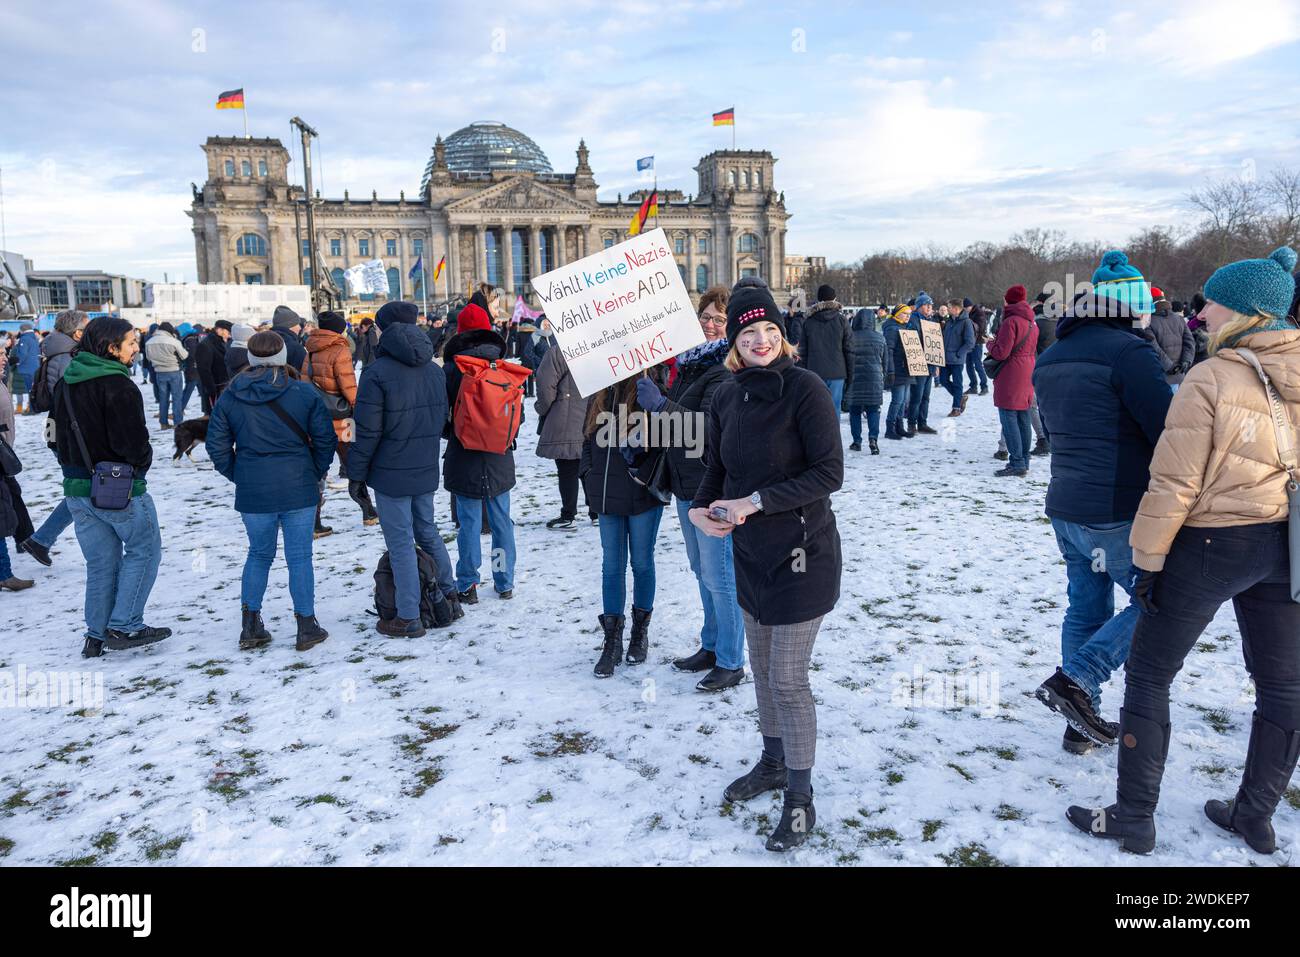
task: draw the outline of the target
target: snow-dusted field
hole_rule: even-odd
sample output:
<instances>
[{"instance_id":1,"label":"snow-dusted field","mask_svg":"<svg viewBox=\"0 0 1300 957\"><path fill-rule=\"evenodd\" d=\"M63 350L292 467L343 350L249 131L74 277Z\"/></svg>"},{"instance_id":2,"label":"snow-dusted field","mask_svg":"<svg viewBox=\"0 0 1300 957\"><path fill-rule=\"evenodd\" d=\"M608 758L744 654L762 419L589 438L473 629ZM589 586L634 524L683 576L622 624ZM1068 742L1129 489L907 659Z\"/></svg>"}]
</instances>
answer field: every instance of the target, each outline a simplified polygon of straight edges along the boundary
<instances>
[{"instance_id":1,"label":"snow-dusted field","mask_svg":"<svg viewBox=\"0 0 1300 957\"><path fill-rule=\"evenodd\" d=\"M163 525L164 558L147 621L176 629L166 643L86 663L81 658L83 562L71 529L59 543L52 570L15 555L17 574L38 579L34 590L0 594L0 674L89 670L103 675L103 713L37 706L0 708L0 864L519 864L1223 864L1286 864L1300 832L1300 788L1293 787L1276 816L1283 851L1259 858L1202 817L1204 799L1232 795L1244 755L1253 701L1230 609L1215 619L1174 686L1174 735L1158 820L1158 852L1144 861L1074 831L1064 820L1065 805L1113 800L1114 753L1072 757L1059 748L1063 724L1031 696L1057 663L1065 574L1042 508L1049 464L1035 458L1029 480L993 478L996 420L990 397L973 398L964 418L943 419L946 394L935 390L933 418L943 434L883 444L882 456L848 453L846 484L834 502L844 546L843 596L819 636L812 664L820 730L815 784L818 823L810 843L785 857L765 852L761 840L779 816L779 794L725 807L720 791L760 750L751 683L716 697L700 694L668 662L696 646L700 608L673 508L664 516L657 555L658 589L649 662L597 681L600 546L595 527L553 533L543 523L559 511L554 469L533 456L535 422L524 423L513 504L519 549L516 598L506 603L487 593L455 626L409 642L379 636L369 611L373 568L383 546L379 528L364 528L345 492L331 492L325 518L336 534L316 543L317 615L332 637L309 653L294 652L285 567L275 566L264 611L276 642L257 652L238 652L239 580L245 541L229 484L208 468L171 464L171 433L155 432L156 464L148 479ZM43 416L17 422L26 498L38 524L58 498L57 466L40 439ZM1117 718L1123 675L1105 689L1104 714ZM445 536L452 539L445 492L438 495ZM961 694L943 699L944 675Z\"/></svg>"}]
</instances>

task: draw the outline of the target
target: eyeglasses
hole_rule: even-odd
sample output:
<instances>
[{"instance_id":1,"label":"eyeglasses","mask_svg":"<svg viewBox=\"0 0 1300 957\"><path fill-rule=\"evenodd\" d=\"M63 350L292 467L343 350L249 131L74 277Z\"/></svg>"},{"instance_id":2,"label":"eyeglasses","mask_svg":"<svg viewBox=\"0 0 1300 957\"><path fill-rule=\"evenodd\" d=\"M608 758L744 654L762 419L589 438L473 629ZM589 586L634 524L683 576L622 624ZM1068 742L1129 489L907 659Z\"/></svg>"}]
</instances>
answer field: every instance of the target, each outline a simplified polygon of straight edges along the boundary
<instances>
[{"instance_id":1,"label":"eyeglasses","mask_svg":"<svg viewBox=\"0 0 1300 957\"><path fill-rule=\"evenodd\" d=\"M725 316L716 316L702 315L700 319L701 324L718 325L726 325L726 320Z\"/></svg>"}]
</instances>

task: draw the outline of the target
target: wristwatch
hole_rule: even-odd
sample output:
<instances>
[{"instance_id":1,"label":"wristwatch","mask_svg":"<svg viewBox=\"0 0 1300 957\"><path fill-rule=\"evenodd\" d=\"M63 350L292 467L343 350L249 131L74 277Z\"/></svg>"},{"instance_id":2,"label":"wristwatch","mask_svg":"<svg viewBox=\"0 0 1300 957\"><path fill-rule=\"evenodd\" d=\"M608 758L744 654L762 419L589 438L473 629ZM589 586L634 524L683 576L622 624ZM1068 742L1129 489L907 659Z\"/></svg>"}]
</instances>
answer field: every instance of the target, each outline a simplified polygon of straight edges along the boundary
<instances>
[{"instance_id":1,"label":"wristwatch","mask_svg":"<svg viewBox=\"0 0 1300 957\"><path fill-rule=\"evenodd\" d=\"M749 501L754 505L757 510L762 511L763 509L763 505L759 491L754 491L749 498Z\"/></svg>"}]
</instances>

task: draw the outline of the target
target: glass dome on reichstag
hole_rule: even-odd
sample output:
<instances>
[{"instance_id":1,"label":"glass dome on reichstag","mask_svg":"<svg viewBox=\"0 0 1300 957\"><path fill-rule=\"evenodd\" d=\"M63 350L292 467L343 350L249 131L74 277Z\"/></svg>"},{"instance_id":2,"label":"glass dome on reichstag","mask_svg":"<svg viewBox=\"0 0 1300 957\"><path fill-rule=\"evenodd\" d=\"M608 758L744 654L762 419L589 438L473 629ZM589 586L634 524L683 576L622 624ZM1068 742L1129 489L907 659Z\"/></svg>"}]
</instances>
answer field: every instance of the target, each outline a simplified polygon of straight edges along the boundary
<instances>
[{"instance_id":1,"label":"glass dome on reichstag","mask_svg":"<svg viewBox=\"0 0 1300 957\"><path fill-rule=\"evenodd\" d=\"M550 174L552 168L548 158L530 137L500 122L482 121L473 123L453 133L444 140L446 163L451 172L488 172L496 170L516 170ZM427 182L436 161L436 155L431 157L425 171L423 181Z\"/></svg>"}]
</instances>

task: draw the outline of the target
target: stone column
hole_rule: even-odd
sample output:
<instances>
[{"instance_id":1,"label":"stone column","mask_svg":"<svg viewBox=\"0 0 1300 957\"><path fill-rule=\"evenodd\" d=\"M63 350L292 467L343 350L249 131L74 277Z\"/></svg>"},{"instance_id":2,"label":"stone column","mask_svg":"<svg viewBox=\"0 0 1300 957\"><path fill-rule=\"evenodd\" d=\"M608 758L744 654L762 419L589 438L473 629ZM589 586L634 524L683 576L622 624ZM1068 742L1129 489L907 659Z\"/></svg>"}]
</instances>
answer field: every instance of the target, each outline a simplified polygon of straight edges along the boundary
<instances>
[{"instance_id":1,"label":"stone column","mask_svg":"<svg viewBox=\"0 0 1300 957\"><path fill-rule=\"evenodd\" d=\"M555 227L555 239L553 257L553 267L558 268L566 264L567 258L567 251L566 247L568 226L564 224L560 224Z\"/></svg>"},{"instance_id":2,"label":"stone column","mask_svg":"<svg viewBox=\"0 0 1300 957\"><path fill-rule=\"evenodd\" d=\"M501 250L502 278L501 287L508 292L514 292L513 234L513 225L505 224L499 227L500 235L499 246Z\"/></svg>"},{"instance_id":3,"label":"stone column","mask_svg":"<svg viewBox=\"0 0 1300 957\"><path fill-rule=\"evenodd\" d=\"M589 225L582 228L582 251L581 258L592 255L594 251L592 247L592 227Z\"/></svg>"},{"instance_id":4,"label":"stone column","mask_svg":"<svg viewBox=\"0 0 1300 957\"><path fill-rule=\"evenodd\" d=\"M538 224L534 223L529 226L529 251L528 255L529 265L529 284L530 288L532 277L540 274L542 268L541 253L541 229Z\"/></svg>"},{"instance_id":5,"label":"stone column","mask_svg":"<svg viewBox=\"0 0 1300 957\"><path fill-rule=\"evenodd\" d=\"M448 278L446 284L449 299L454 290L458 292L460 283L462 278L459 267L459 249L460 231L459 227L446 223L445 239L448 259L446 268Z\"/></svg>"},{"instance_id":6,"label":"stone column","mask_svg":"<svg viewBox=\"0 0 1300 957\"><path fill-rule=\"evenodd\" d=\"M409 278L409 269L407 257L408 245L410 240L408 231L399 230L397 239L398 245L399 261L398 265L399 273L399 298L403 298L408 284L413 294L414 284Z\"/></svg>"},{"instance_id":7,"label":"stone column","mask_svg":"<svg viewBox=\"0 0 1300 957\"><path fill-rule=\"evenodd\" d=\"M476 228L476 237L475 258L478 275L473 277L472 283L487 280L487 268L486 225L479 223Z\"/></svg>"},{"instance_id":8,"label":"stone column","mask_svg":"<svg viewBox=\"0 0 1300 957\"><path fill-rule=\"evenodd\" d=\"M686 248L686 284L688 292L695 291L696 284L695 279L695 263L694 259L695 255L696 237L692 231L687 230L685 242Z\"/></svg>"}]
</instances>

